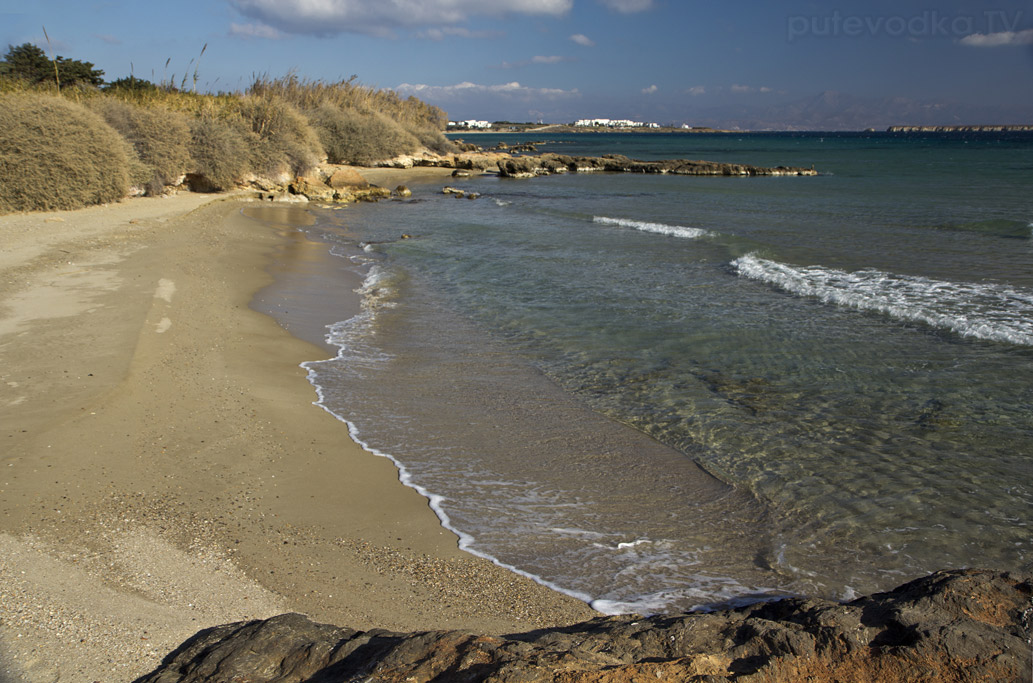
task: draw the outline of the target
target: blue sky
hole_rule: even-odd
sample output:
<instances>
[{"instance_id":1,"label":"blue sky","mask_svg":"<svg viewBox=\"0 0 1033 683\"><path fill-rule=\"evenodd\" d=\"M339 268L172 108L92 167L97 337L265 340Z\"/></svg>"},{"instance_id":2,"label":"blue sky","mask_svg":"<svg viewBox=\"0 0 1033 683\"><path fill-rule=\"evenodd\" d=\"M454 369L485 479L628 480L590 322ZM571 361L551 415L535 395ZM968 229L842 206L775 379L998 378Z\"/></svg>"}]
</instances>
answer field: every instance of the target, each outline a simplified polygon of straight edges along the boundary
<instances>
[{"instance_id":1,"label":"blue sky","mask_svg":"<svg viewBox=\"0 0 1033 683\"><path fill-rule=\"evenodd\" d=\"M159 81L198 72L200 89L242 90L258 75L281 76L291 71L307 79L333 81L356 75L361 83L411 93L448 111L452 118L561 122L587 117L631 118L665 123L763 128L851 128L906 123L1033 123L1033 9L1028 0L964 1L914 2L910 0L854 2L683 0L180 0L175 3L116 0L35 0L30 3L0 0L0 40L5 45L33 42L48 50L44 25L57 54L93 62L110 80L130 74Z\"/></svg>"}]
</instances>

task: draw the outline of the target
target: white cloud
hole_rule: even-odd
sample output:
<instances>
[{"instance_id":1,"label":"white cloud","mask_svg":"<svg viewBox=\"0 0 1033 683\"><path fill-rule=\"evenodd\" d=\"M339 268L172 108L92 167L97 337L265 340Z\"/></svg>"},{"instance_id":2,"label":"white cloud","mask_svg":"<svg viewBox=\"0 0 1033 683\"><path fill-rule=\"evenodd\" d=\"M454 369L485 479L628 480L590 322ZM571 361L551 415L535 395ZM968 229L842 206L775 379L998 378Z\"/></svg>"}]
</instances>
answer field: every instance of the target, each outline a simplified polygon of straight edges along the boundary
<instances>
[{"instance_id":1,"label":"white cloud","mask_svg":"<svg viewBox=\"0 0 1033 683\"><path fill-rule=\"evenodd\" d=\"M559 99L581 96L577 89L569 90L546 88L533 88L525 86L515 81L503 84L489 85L476 84L468 81L448 86L435 86L423 84L413 84L403 83L395 89L399 94L414 95L429 101L445 101L470 96L489 96L523 100L542 99Z\"/></svg>"},{"instance_id":2,"label":"white cloud","mask_svg":"<svg viewBox=\"0 0 1033 683\"><path fill-rule=\"evenodd\" d=\"M569 37L569 39L579 45L587 47L591 47L595 45L595 42L583 34L574 34Z\"/></svg>"},{"instance_id":3,"label":"white cloud","mask_svg":"<svg viewBox=\"0 0 1033 683\"><path fill-rule=\"evenodd\" d=\"M616 11L622 13L635 13L651 9L653 4L652 0L599 0L599 2Z\"/></svg>"},{"instance_id":4,"label":"white cloud","mask_svg":"<svg viewBox=\"0 0 1033 683\"><path fill-rule=\"evenodd\" d=\"M766 86L756 87L737 84L732 84L729 89L731 92L740 94L749 93L770 93L775 91L770 87Z\"/></svg>"},{"instance_id":5,"label":"white cloud","mask_svg":"<svg viewBox=\"0 0 1033 683\"><path fill-rule=\"evenodd\" d=\"M690 88L686 91L688 95L689 94L693 96L698 96L706 94L706 88L703 86L695 86Z\"/></svg>"},{"instance_id":6,"label":"white cloud","mask_svg":"<svg viewBox=\"0 0 1033 683\"><path fill-rule=\"evenodd\" d=\"M232 36L236 36L248 38L254 38L277 39L281 37L281 33L274 28L263 24L245 24L231 23L229 33Z\"/></svg>"},{"instance_id":7,"label":"white cloud","mask_svg":"<svg viewBox=\"0 0 1033 683\"><path fill-rule=\"evenodd\" d=\"M390 35L393 30L400 27L435 26L457 24L475 15L490 15L497 16L509 14L548 15L560 16L570 11L574 0L378 0L374 2L367 0L230 0L231 4L244 15L284 32L317 35L331 35L339 33L363 33L377 35Z\"/></svg>"},{"instance_id":8,"label":"white cloud","mask_svg":"<svg viewBox=\"0 0 1033 683\"><path fill-rule=\"evenodd\" d=\"M565 56L557 56L535 56L528 60L524 60L516 62L503 62L496 67L491 68L511 69L524 67L537 64L543 64L547 65L575 61L573 58Z\"/></svg>"},{"instance_id":9,"label":"white cloud","mask_svg":"<svg viewBox=\"0 0 1033 683\"><path fill-rule=\"evenodd\" d=\"M657 85L654 84L642 89L642 93L647 95L656 93L659 89Z\"/></svg>"},{"instance_id":10,"label":"white cloud","mask_svg":"<svg viewBox=\"0 0 1033 683\"><path fill-rule=\"evenodd\" d=\"M972 34L961 39L960 44L973 47L995 47L1010 46L1033 45L1033 28L1021 31L1009 31L985 34L979 33Z\"/></svg>"},{"instance_id":11,"label":"white cloud","mask_svg":"<svg viewBox=\"0 0 1033 683\"><path fill-rule=\"evenodd\" d=\"M473 31L464 27L447 26L445 27L436 27L417 33L415 37L439 41L451 37L474 39L485 39L502 37L504 33L500 31Z\"/></svg>"}]
</instances>

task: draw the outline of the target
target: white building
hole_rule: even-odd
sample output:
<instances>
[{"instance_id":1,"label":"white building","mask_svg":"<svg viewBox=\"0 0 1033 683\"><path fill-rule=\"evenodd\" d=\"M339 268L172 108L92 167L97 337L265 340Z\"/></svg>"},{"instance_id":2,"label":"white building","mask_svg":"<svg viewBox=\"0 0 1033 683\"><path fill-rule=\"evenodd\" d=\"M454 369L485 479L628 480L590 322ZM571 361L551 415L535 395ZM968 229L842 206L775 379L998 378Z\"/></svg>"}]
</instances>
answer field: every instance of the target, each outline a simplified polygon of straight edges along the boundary
<instances>
[{"instance_id":1,"label":"white building","mask_svg":"<svg viewBox=\"0 0 1033 683\"><path fill-rule=\"evenodd\" d=\"M492 123L487 121L477 120L466 120L457 122L449 121L448 126L450 127L472 129L488 129L492 128Z\"/></svg>"},{"instance_id":2,"label":"white building","mask_svg":"<svg viewBox=\"0 0 1033 683\"><path fill-rule=\"evenodd\" d=\"M614 120L606 118L596 118L594 119L583 119L579 120L574 123L574 127L598 127L621 128L636 128L640 127L655 128L660 128L659 124L653 123L645 123L628 120Z\"/></svg>"}]
</instances>

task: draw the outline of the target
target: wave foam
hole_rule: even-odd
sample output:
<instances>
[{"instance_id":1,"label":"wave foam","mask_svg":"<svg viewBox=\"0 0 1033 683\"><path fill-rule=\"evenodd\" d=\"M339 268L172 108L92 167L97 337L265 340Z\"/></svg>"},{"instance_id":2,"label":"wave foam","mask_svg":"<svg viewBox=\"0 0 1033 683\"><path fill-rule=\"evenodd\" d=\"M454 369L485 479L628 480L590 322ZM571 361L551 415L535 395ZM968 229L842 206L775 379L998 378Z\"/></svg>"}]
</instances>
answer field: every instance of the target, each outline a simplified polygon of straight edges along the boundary
<instances>
[{"instance_id":1,"label":"wave foam","mask_svg":"<svg viewBox=\"0 0 1033 683\"><path fill-rule=\"evenodd\" d=\"M852 272L818 266L796 267L760 258L752 253L734 260L730 265L740 276L767 283L791 294L816 298L826 303L868 311L876 311L898 319L923 323L968 337L991 341L1033 346L1033 293L1002 285L934 280L929 278L894 274L871 269Z\"/></svg>"},{"instance_id":2,"label":"wave foam","mask_svg":"<svg viewBox=\"0 0 1033 683\"><path fill-rule=\"evenodd\" d=\"M681 226L677 226L619 218L613 218L601 216L594 216L593 221L597 223L635 229L640 231L682 238L694 239L714 235L709 231L698 228Z\"/></svg>"},{"instance_id":3,"label":"wave foam","mask_svg":"<svg viewBox=\"0 0 1033 683\"><path fill-rule=\"evenodd\" d=\"M370 269L360 288L355 291L362 296L362 307L367 310L374 310L382 308L391 308L395 306L398 293L396 279L389 270L382 268L378 265L373 265Z\"/></svg>"},{"instance_id":4,"label":"wave foam","mask_svg":"<svg viewBox=\"0 0 1033 683\"><path fill-rule=\"evenodd\" d=\"M589 603L593 609L607 615L627 614L632 613L645 615L658 614L669 612L671 604L692 605L684 611L712 611L716 609L728 609L782 598L786 595L778 590L763 588L751 590L734 578L694 574L684 587L663 589L625 600L595 599Z\"/></svg>"}]
</instances>

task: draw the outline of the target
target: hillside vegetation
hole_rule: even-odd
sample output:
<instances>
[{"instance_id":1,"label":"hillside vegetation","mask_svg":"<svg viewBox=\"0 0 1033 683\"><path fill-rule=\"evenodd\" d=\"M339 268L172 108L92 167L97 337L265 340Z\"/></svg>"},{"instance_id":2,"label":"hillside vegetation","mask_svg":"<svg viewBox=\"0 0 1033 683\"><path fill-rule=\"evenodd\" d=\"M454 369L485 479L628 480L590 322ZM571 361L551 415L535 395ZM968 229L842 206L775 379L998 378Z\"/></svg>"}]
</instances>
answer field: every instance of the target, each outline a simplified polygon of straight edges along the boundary
<instances>
[{"instance_id":1,"label":"hillside vegetation","mask_svg":"<svg viewBox=\"0 0 1033 683\"><path fill-rule=\"evenodd\" d=\"M88 63L64 58L48 59L40 49L28 44L10 48L0 64L0 213L74 208L121 199L129 194L159 195L184 180L193 190L222 191L261 178L283 183L304 175L321 162L365 165L426 149L443 154L455 149L442 132L447 124L446 113L419 100L357 84L351 79L334 83L302 80L293 75L277 79L259 77L244 92L205 94L168 82L159 85L131 77L104 84L103 73Z\"/></svg>"}]
</instances>

